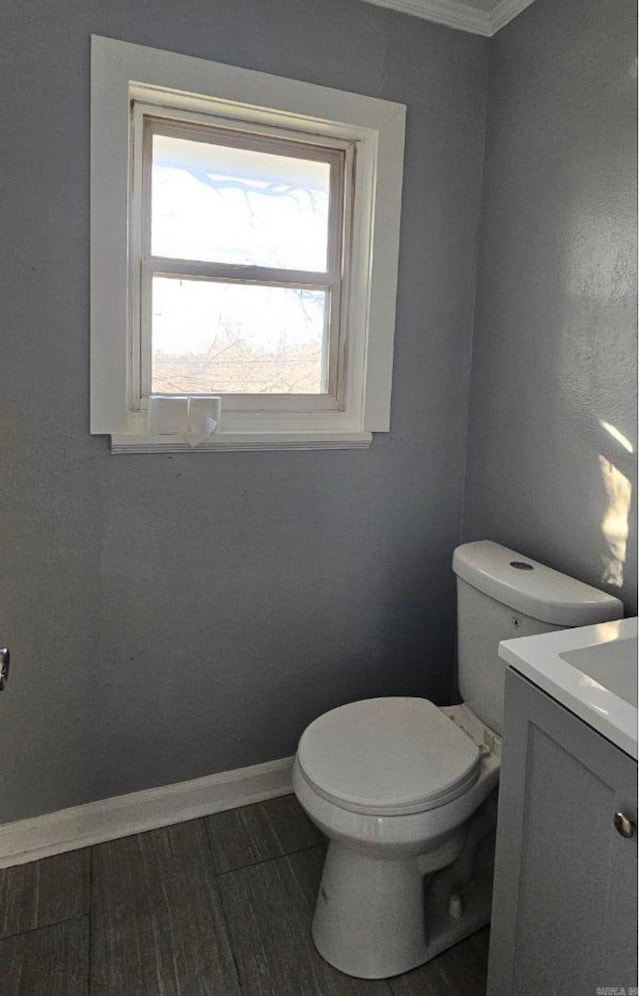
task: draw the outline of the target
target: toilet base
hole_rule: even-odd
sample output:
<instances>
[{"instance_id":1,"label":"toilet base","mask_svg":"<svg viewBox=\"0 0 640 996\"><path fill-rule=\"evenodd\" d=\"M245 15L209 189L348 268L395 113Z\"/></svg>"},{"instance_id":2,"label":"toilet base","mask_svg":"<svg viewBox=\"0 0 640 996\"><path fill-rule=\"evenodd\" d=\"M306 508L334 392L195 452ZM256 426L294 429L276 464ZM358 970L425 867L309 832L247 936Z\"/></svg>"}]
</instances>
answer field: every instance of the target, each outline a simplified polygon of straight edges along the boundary
<instances>
[{"instance_id":1,"label":"toilet base","mask_svg":"<svg viewBox=\"0 0 640 996\"><path fill-rule=\"evenodd\" d=\"M423 916L423 881L415 857L392 861L366 856L338 841L331 841L327 853L312 926L313 941L323 958L344 973L361 978L382 978L401 973L424 962L427 956Z\"/></svg>"},{"instance_id":2,"label":"toilet base","mask_svg":"<svg viewBox=\"0 0 640 996\"><path fill-rule=\"evenodd\" d=\"M365 979L389 978L418 967L487 924L490 916L495 834L489 833L481 842L468 840L457 859L440 870L425 875L418 858L409 856L396 860L381 859L333 839L327 853L312 926L312 935L317 950L326 961L345 974Z\"/></svg>"}]
</instances>

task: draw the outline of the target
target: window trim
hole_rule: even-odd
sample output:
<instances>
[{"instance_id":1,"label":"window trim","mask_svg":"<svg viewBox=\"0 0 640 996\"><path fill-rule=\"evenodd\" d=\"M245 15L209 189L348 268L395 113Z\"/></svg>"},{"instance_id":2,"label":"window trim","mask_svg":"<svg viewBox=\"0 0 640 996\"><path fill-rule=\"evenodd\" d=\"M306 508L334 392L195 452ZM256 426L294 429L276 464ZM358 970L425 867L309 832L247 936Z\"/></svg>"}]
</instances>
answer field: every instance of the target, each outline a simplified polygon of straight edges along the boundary
<instances>
[{"instance_id":1,"label":"window trim","mask_svg":"<svg viewBox=\"0 0 640 996\"><path fill-rule=\"evenodd\" d=\"M231 128L251 124L298 133L312 129L314 135L357 146L352 224L353 263L343 307L349 332L347 373L344 386L345 410L305 411L262 411L258 429L255 413L223 411L222 430L197 449L237 449L340 448L368 446L374 432L389 430L391 382L405 118L403 105L92 35L91 168L91 433L111 435L113 452L146 452L191 449L180 437L149 436L144 412L131 412L130 308L135 306L130 294L128 197L131 179L130 100L144 100L196 114L215 109Z\"/></svg>"}]
</instances>

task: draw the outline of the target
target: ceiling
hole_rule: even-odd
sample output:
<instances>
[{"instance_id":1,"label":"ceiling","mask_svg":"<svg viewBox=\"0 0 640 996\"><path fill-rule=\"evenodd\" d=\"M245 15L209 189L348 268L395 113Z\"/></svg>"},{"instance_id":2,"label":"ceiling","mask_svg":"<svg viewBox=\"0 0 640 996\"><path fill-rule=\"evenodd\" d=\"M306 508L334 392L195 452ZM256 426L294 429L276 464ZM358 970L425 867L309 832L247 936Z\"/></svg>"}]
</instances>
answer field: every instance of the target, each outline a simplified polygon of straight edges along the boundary
<instances>
[{"instance_id":1,"label":"ceiling","mask_svg":"<svg viewBox=\"0 0 640 996\"><path fill-rule=\"evenodd\" d=\"M493 35L533 2L533 0L463 0L407 0L366 0L366 2L385 7L464 31L489 37Z\"/></svg>"}]
</instances>

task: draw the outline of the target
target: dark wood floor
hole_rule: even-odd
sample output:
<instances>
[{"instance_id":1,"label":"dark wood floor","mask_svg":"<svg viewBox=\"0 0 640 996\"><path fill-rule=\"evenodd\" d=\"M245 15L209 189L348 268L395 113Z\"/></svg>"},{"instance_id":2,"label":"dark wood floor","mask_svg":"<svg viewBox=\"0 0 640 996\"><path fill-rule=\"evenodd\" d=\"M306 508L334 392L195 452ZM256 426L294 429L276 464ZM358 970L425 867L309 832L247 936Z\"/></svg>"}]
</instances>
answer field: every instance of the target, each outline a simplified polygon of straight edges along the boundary
<instances>
[{"instance_id":1,"label":"dark wood floor","mask_svg":"<svg viewBox=\"0 0 640 996\"><path fill-rule=\"evenodd\" d=\"M0 996L288 996L483 996L485 991L488 930L483 930L419 969L388 981L358 981L336 971L320 958L311 942L310 925L324 854L324 844L291 795L274 800L0 871Z\"/></svg>"}]
</instances>

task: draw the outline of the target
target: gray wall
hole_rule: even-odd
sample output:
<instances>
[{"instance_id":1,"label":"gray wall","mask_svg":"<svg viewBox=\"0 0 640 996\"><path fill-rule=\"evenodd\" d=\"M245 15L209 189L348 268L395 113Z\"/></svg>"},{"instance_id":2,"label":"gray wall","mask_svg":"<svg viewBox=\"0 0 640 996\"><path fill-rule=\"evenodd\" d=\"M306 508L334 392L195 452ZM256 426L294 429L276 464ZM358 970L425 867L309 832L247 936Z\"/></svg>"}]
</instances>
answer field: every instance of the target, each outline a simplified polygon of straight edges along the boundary
<instances>
[{"instance_id":1,"label":"gray wall","mask_svg":"<svg viewBox=\"0 0 640 996\"><path fill-rule=\"evenodd\" d=\"M354 697L396 692L421 693L443 702L450 689L455 607L449 561L460 531L476 254L481 184L488 42L353 0L135 0L4 1L0 24L4 201L0 293L2 303L0 575L0 640L12 644L15 670L0 703L0 822L289 755L306 723L322 711ZM259 453L111 456L106 438L88 435L89 41L90 32L405 102L408 118L392 427L368 452Z\"/></svg>"},{"instance_id":2,"label":"gray wall","mask_svg":"<svg viewBox=\"0 0 640 996\"><path fill-rule=\"evenodd\" d=\"M636 327L636 6L633 0L538 0L491 41L483 217L474 346L464 530L467 539L489 537L624 597L629 613L636 612L637 495L636 490ZM601 523L610 537L628 521L630 530L626 561L615 575L621 551L607 543ZM633 455L601 427L602 419L633 443ZM624 477L634 484L630 507L626 509ZM607 461L604 478L600 457Z\"/></svg>"}]
</instances>

